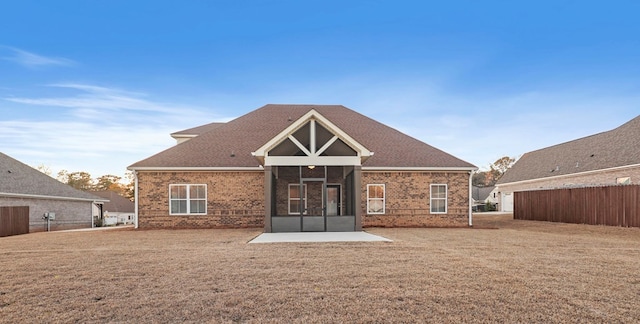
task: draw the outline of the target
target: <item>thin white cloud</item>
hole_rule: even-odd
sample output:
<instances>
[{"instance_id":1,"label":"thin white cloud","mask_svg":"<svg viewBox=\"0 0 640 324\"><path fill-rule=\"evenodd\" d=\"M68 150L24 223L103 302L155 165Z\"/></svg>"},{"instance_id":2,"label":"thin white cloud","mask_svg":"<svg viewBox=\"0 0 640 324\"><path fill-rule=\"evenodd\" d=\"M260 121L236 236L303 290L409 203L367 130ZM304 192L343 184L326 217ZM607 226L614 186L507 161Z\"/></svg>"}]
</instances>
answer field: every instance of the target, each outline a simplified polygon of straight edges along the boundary
<instances>
[{"instance_id":1,"label":"thin white cloud","mask_svg":"<svg viewBox=\"0 0 640 324\"><path fill-rule=\"evenodd\" d=\"M181 104L161 103L145 98L145 94L106 87L83 84L68 83L49 85L54 88L64 88L80 92L76 94L53 96L45 98L10 97L5 99L9 108L26 112L9 120L0 120L0 136L3 144L2 151L29 165L46 165L56 172L62 169L73 171L86 171L95 177L106 174L123 175L128 165L162 151L175 143L169 133L215 121L225 121L229 119L211 108L191 106Z\"/></svg>"},{"instance_id":2,"label":"thin white cloud","mask_svg":"<svg viewBox=\"0 0 640 324\"><path fill-rule=\"evenodd\" d=\"M78 90L80 93L69 96L61 96L41 98L13 97L6 97L2 99L12 102L29 105L56 107L73 108L86 111L87 109L106 110L123 110L165 113L197 113L200 108L193 108L182 105L160 103L142 98L144 94L137 92L133 92L117 89L86 84L70 83L59 83L48 85L50 87Z\"/></svg>"},{"instance_id":3,"label":"thin white cloud","mask_svg":"<svg viewBox=\"0 0 640 324\"><path fill-rule=\"evenodd\" d=\"M31 68L38 68L48 66L71 66L76 64L76 62L72 60L64 58L56 57L49 57L40 55L17 48L8 46L0 46L0 48L6 48L9 52L9 56L3 57L1 59L14 62L26 67Z\"/></svg>"}]
</instances>

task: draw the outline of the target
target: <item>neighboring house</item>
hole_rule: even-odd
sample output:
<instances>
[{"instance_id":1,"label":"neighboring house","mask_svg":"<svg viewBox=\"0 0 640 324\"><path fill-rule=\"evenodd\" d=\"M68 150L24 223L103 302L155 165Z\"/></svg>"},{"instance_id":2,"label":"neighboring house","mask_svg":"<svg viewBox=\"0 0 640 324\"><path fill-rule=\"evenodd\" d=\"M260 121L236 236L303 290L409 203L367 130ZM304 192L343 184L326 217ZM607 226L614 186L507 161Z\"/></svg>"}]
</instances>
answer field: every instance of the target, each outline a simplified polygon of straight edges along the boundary
<instances>
[{"instance_id":1,"label":"neighboring house","mask_svg":"<svg viewBox=\"0 0 640 324\"><path fill-rule=\"evenodd\" d=\"M497 187L491 186L485 187L473 186L472 197L473 198L474 210L479 211L487 211L485 206L489 203L496 207L499 197L498 199Z\"/></svg>"},{"instance_id":2,"label":"neighboring house","mask_svg":"<svg viewBox=\"0 0 640 324\"><path fill-rule=\"evenodd\" d=\"M501 211L513 211L513 192L528 190L591 186L640 183L640 115L630 121L612 130L560 144L524 154L499 180L497 184L501 199L500 204Z\"/></svg>"},{"instance_id":3,"label":"neighboring house","mask_svg":"<svg viewBox=\"0 0 640 324\"><path fill-rule=\"evenodd\" d=\"M103 225L106 226L122 224L133 224L135 219L135 206L133 202L113 191L92 191L91 193L95 195L110 200L104 204L102 208L103 216ZM98 217L100 214L100 210L98 206L94 206L93 213L94 217Z\"/></svg>"},{"instance_id":4,"label":"neighboring house","mask_svg":"<svg viewBox=\"0 0 640 324\"><path fill-rule=\"evenodd\" d=\"M267 105L243 116L208 130L186 141L130 166L136 176L137 228L218 228L263 227L266 232L328 231L356 231L368 226L398 227L403 226L471 226L471 174L475 166L340 105Z\"/></svg>"},{"instance_id":5,"label":"neighboring house","mask_svg":"<svg viewBox=\"0 0 640 324\"><path fill-rule=\"evenodd\" d=\"M46 212L55 214L55 219L50 220L50 230L56 230L82 228L89 228L93 227L92 216L92 207L96 204L102 204L109 201L83 191L77 190L70 186L62 183L55 179L0 152L0 206L29 206L29 231L34 232L47 230L47 221L42 217Z\"/></svg>"}]
</instances>

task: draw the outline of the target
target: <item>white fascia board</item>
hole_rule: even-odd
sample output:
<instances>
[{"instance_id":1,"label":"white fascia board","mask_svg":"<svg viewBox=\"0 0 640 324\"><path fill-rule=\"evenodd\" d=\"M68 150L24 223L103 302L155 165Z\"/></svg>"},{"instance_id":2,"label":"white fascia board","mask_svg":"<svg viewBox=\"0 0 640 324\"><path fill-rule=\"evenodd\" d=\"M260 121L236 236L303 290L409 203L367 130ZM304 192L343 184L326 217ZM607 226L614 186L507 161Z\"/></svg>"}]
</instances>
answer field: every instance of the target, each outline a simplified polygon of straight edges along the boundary
<instances>
[{"instance_id":1,"label":"white fascia board","mask_svg":"<svg viewBox=\"0 0 640 324\"><path fill-rule=\"evenodd\" d=\"M261 166L254 167L136 167L134 168L130 167L126 169L133 171L169 171L174 172L178 171L189 172L212 171L258 171L262 172L265 169Z\"/></svg>"},{"instance_id":2,"label":"white fascia board","mask_svg":"<svg viewBox=\"0 0 640 324\"><path fill-rule=\"evenodd\" d=\"M497 187L504 186L520 184L530 183L550 180L554 180L569 177L578 176L582 176L596 173L616 171L640 167L640 164L632 164L634 165L629 165L617 167L603 169L593 170L567 174L548 177L539 178L523 180L520 181L508 182L496 184Z\"/></svg>"},{"instance_id":3,"label":"white fascia board","mask_svg":"<svg viewBox=\"0 0 640 324\"><path fill-rule=\"evenodd\" d=\"M72 201L84 201L88 202L101 203L108 202L111 200L105 199L100 199L80 198L74 197L54 196L40 195L32 194L28 194L8 193L0 192L0 197L22 198L35 199L63 200Z\"/></svg>"},{"instance_id":4,"label":"white fascia board","mask_svg":"<svg viewBox=\"0 0 640 324\"><path fill-rule=\"evenodd\" d=\"M257 157L266 156L268 151L270 150L290 135L305 125L307 121L314 119L318 122L325 128L336 135L348 145L356 150L360 156L366 158L372 155L370 151L356 141L350 136L314 109L311 110L295 121L281 132L251 154Z\"/></svg>"},{"instance_id":5,"label":"white fascia board","mask_svg":"<svg viewBox=\"0 0 640 324\"><path fill-rule=\"evenodd\" d=\"M283 140L303 126L314 114L315 110L312 110L307 113L297 120L293 122L286 128L262 146L251 154L257 157L266 156L268 151L274 147L278 144Z\"/></svg>"},{"instance_id":6,"label":"white fascia board","mask_svg":"<svg viewBox=\"0 0 640 324\"><path fill-rule=\"evenodd\" d=\"M171 134L171 137L175 139L182 138L194 138L200 135L190 134Z\"/></svg>"},{"instance_id":7,"label":"white fascia board","mask_svg":"<svg viewBox=\"0 0 640 324\"><path fill-rule=\"evenodd\" d=\"M361 157L368 157L373 154L369 150L359 143L349 135L323 116L313 110L312 111L316 113L315 117L318 122L324 127L330 131L334 133L348 145L353 148L355 148L358 153Z\"/></svg>"},{"instance_id":8,"label":"white fascia board","mask_svg":"<svg viewBox=\"0 0 640 324\"><path fill-rule=\"evenodd\" d=\"M360 165L360 157L356 156L325 156L317 157L285 156L267 156L265 159L265 166L308 166L312 165L317 166L333 166L356 165Z\"/></svg>"},{"instance_id":9,"label":"white fascia board","mask_svg":"<svg viewBox=\"0 0 640 324\"><path fill-rule=\"evenodd\" d=\"M363 166L362 171L374 172L378 171L382 172L393 171L450 171L469 172L478 170L478 167L367 167Z\"/></svg>"}]
</instances>

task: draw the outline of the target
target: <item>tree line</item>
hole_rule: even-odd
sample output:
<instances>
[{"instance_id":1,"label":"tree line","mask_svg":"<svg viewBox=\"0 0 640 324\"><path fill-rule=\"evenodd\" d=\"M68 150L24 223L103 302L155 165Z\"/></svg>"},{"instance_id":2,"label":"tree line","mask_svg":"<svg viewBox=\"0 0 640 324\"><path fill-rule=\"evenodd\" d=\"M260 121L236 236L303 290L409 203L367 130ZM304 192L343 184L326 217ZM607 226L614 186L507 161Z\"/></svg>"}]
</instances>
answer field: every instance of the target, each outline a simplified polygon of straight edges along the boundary
<instances>
[{"instance_id":1,"label":"tree line","mask_svg":"<svg viewBox=\"0 0 640 324\"><path fill-rule=\"evenodd\" d=\"M517 160L508 156L505 156L500 158L490 165L489 170L476 172L473 176L472 181L473 185L483 187L490 186L494 186L496 183L502 176Z\"/></svg>"},{"instance_id":2,"label":"tree line","mask_svg":"<svg viewBox=\"0 0 640 324\"><path fill-rule=\"evenodd\" d=\"M135 192L135 180L132 172L126 172L124 182L122 177L114 175L103 175L94 179L88 172L80 171L70 172L66 170L60 170L55 178L59 181L79 190L88 191L113 191L128 199L133 200ZM47 166L39 165L36 169L48 175L53 177L51 170Z\"/></svg>"}]
</instances>

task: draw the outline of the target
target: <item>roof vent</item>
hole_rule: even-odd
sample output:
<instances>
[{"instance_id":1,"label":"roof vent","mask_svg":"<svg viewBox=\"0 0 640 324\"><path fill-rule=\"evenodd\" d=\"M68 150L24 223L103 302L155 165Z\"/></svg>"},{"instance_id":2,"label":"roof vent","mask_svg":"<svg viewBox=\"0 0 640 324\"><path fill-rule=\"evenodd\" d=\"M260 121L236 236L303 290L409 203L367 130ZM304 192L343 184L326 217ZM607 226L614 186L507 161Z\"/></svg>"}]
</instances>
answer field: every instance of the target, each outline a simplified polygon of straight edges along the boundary
<instances>
[{"instance_id":1,"label":"roof vent","mask_svg":"<svg viewBox=\"0 0 640 324\"><path fill-rule=\"evenodd\" d=\"M596 154L591 154L590 157L594 157L595 155Z\"/></svg>"}]
</instances>

